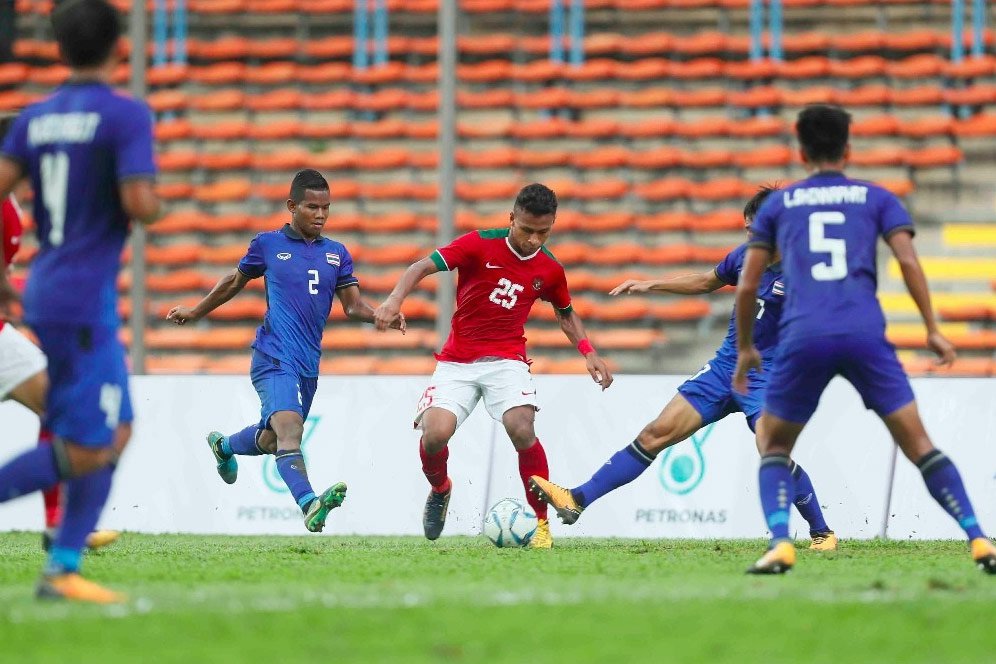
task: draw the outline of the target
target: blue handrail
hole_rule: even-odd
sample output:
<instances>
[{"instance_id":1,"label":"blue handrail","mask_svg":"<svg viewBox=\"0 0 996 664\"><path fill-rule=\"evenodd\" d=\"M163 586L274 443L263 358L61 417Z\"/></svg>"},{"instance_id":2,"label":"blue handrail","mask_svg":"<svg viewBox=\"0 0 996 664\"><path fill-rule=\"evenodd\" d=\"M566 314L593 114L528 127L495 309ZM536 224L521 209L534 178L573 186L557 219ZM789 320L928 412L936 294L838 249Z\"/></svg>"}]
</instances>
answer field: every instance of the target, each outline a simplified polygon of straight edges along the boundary
<instances>
[{"instance_id":1,"label":"blue handrail","mask_svg":"<svg viewBox=\"0 0 996 664\"><path fill-rule=\"evenodd\" d=\"M550 30L550 60L554 62L564 62L563 38L564 34L564 10L562 0L552 0L550 4L549 16Z\"/></svg>"},{"instance_id":2,"label":"blue handrail","mask_svg":"<svg viewBox=\"0 0 996 664\"><path fill-rule=\"evenodd\" d=\"M386 0L375 0L373 32L375 50L374 57L374 64L377 66L382 66L387 63L388 59L387 36L388 38L388 12Z\"/></svg>"},{"instance_id":3,"label":"blue handrail","mask_svg":"<svg viewBox=\"0 0 996 664\"><path fill-rule=\"evenodd\" d=\"M367 44L368 22L368 17L367 0L355 0L354 7L354 13L353 30L354 37L353 64L354 68L362 70L367 68L368 64L368 49Z\"/></svg>"},{"instance_id":4,"label":"blue handrail","mask_svg":"<svg viewBox=\"0 0 996 664\"><path fill-rule=\"evenodd\" d=\"M584 61L584 45L585 25L584 0L572 0L570 11L570 36L571 40L570 55L570 63L574 66L580 66Z\"/></svg>"}]
</instances>

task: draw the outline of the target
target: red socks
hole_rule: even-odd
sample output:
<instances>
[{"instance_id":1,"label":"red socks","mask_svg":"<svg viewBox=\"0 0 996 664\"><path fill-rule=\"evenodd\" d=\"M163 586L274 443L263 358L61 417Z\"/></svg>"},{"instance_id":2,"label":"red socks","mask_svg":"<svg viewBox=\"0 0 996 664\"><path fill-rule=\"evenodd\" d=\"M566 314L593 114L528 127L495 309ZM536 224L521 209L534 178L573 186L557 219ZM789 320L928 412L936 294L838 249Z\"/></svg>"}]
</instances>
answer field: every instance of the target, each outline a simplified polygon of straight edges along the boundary
<instances>
[{"instance_id":1,"label":"red socks","mask_svg":"<svg viewBox=\"0 0 996 664\"><path fill-rule=\"evenodd\" d=\"M62 484L61 482L54 485L49 489L43 492L43 497L45 513L45 525L46 529L58 528L62 520L62 505L61 496ZM51 433L43 429L39 433L39 445L51 445L52 439Z\"/></svg>"},{"instance_id":2,"label":"red socks","mask_svg":"<svg viewBox=\"0 0 996 664\"><path fill-rule=\"evenodd\" d=\"M527 449L518 451L519 459L519 473L525 490L527 502L536 514L538 519L547 519L547 504L531 492L528 483L530 476L536 475L545 479L549 479L549 469L545 451L537 437L532 446Z\"/></svg>"},{"instance_id":3,"label":"red socks","mask_svg":"<svg viewBox=\"0 0 996 664\"><path fill-rule=\"evenodd\" d=\"M425 476L436 493L444 493L450 490L451 484L447 474L448 447L445 447L434 455L428 455L420 438L419 445L419 451L422 464L422 469Z\"/></svg>"}]
</instances>

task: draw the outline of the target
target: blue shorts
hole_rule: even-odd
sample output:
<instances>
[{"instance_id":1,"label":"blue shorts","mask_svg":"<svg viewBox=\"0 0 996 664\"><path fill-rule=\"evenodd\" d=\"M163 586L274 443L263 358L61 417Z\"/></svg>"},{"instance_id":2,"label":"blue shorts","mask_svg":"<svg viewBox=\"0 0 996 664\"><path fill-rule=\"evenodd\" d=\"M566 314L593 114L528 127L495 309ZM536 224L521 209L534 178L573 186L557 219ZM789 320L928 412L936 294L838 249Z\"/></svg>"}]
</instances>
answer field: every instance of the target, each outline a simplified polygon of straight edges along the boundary
<instances>
[{"instance_id":1,"label":"blue shorts","mask_svg":"<svg viewBox=\"0 0 996 664\"><path fill-rule=\"evenodd\" d=\"M55 435L77 444L94 447L103 447L112 444L118 424L132 422L133 415L129 392L125 350L118 337L118 328L109 326L90 326L74 324L36 324L33 329L48 360L49 389L44 426Z\"/></svg>"},{"instance_id":2,"label":"blue shorts","mask_svg":"<svg viewBox=\"0 0 996 664\"><path fill-rule=\"evenodd\" d=\"M764 410L783 419L798 423L806 423L815 411L822 393L832 378L840 374L853 385L861 396L866 407L883 417L912 402L914 397L909 381L896 356L894 346L883 337L868 338L845 335L834 335L823 337L812 337L780 342L769 383Z\"/></svg>"},{"instance_id":3,"label":"blue shorts","mask_svg":"<svg viewBox=\"0 0 996 664\"><path fill-rule=\"evenodd\" d=\"M303 420L307 419L317 388L317 378L303 378L291 369L282 367L280 361L256 349L253 354L250 374L252 382L259 396L261 404L261 415L260 428L270 428L270 419L275 412L290 411L298 413Z\"/></svg>"},{"instance_id":4,"label":"blue shorts","mask_svg":"<svg viewBox=\"0 0 996 664\"><path fill-rule=\"evenodd\" d=\"M736 364L736 359L721 355L717 355L696 374L679 386L678 391L702 417L703 425L718 421L732 413L743 412L752 431L761 412L770 365L766 364L763 372L758 373L755 369L748 373L748 393L743 395L733 391L731 383Z\"/></svg>"}]
</instances>

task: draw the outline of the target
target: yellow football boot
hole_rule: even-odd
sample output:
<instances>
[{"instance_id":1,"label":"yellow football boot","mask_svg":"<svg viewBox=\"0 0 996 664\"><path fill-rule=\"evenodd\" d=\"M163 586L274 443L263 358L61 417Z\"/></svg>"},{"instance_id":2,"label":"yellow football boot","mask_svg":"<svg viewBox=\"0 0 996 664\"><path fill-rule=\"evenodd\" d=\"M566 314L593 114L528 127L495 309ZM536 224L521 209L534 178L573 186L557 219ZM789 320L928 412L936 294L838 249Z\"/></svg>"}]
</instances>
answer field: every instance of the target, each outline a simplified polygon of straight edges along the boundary
<instances>
[{"instance_id":1,"label":"yellow football boot","mask_svg":"<svg viewBox=\"0 0 996 664\"><path fill-rule=\"evenodd\" d=\"M551 549L553 546L553 539L550 530L549 521L546 519L539 519L537 527L526 548L535 549Z\"/></svg>"},{"instance_id":2,"label":"yellow football boot","mask_svg":"<svg viewBox=\"0 0 996 664\"><path fill-rule=\"evenodd\" d=\"M990 539L983 537L973 539L970 544L972 557L979 569L990 574L996 574L996 547Z\"/></svg>"},{"instance_id":3,"label":"yellow football boot","mask_svg":"<svg viewBox=\"0 0 996 664\"><path fill-rule=\"evenodd\" d=\"M54 575L44 575L38 585L35 595L40 599L57 599L104 604L122 603L127 600L127 596L112 591L85 579L77 573Z\"/></svg>"},{"instance_id":4,"label":"yellow football boot","mask_svg":"<svg viewBox=\"0 0 996 664\"><path fill-rule=\"evenodd\" d=\"M816 551L835 551L838 547L838 539L833 531L827 531L813 536L809 550Z\"/></svg>"},{"instance_id":5,"label":"yellow football boot","mask_svg":"<svg viewBox=\"0 0 996 664\"><path fill-rule=\"evenodd\" d=\"M105 547L117 541L120 536L120 532L112 530L95 530L86 538L86 546L90 549L97 549Z\"/></svg>"},{"instance_id":6,"label":"yellow football boot","mask_svg":"<svg viewBox=\"0 0 996 664\"><path fill-rule=\"evenodd\" d=\"M796 551L794 545L788 541L779 541L770 549L756 562L747 571L748 574L783 574L790 570L794 565L796 560Z\"/></svg>"},{"instance_id":7,"label":"yellow football boot","mask_svg":"<svg viewBox=\"0 0 996 664\"><path fill-rule=\"evenodd\" d=\"M569 490L539 476L530 476L529 483L530 489L535 495L554 508L562 522L567 525L575 523L584 509L577 503Z\"/></svg>"}]
</instances>

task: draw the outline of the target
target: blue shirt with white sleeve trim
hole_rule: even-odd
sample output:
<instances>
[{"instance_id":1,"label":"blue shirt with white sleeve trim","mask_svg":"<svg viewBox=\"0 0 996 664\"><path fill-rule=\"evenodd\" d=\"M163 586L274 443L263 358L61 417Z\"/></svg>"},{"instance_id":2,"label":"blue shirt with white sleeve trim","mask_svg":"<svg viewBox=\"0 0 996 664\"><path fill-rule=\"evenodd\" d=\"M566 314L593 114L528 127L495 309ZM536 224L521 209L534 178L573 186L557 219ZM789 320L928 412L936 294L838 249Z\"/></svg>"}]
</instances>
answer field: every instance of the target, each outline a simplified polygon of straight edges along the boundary
<instances>
[{"instance_id":1,"label":"blue shirt with white sleeve trim","mask_svg":"<svg viewBox=\"0 0 996 664\"><path fill-rule=\"evenodd\" d=\"M303 377L313 378L318 376L322 334L337 290L359 284L353 273L353 259L343 244L322 236L310 242L287 223L281 230L260 233L251 241L247 253L237 267L248 278L264 277L267 307L263 323L257 330L253 348L280 361Z\"/></svg>"}]
</instances>

